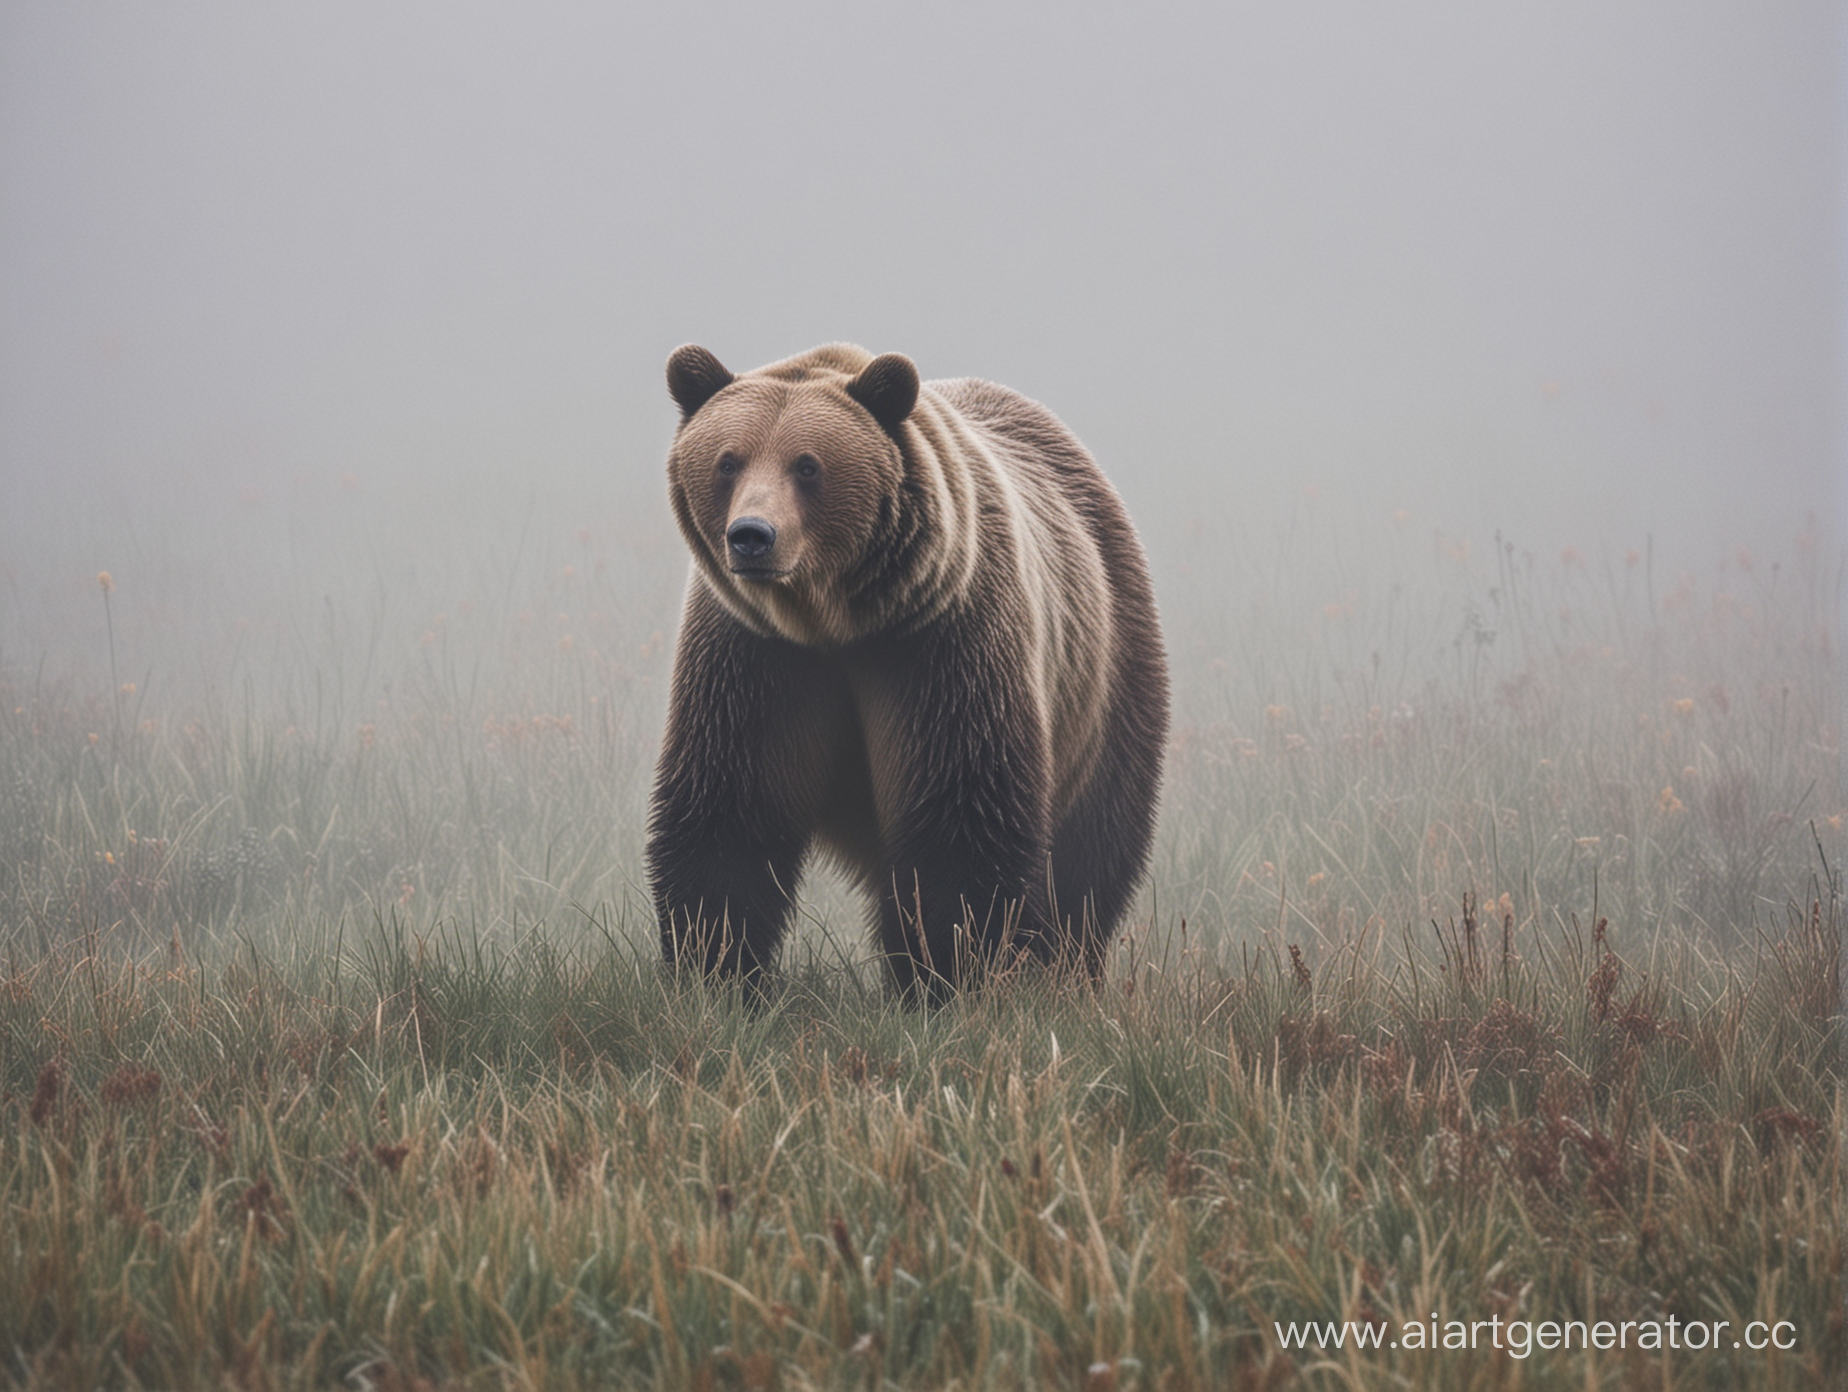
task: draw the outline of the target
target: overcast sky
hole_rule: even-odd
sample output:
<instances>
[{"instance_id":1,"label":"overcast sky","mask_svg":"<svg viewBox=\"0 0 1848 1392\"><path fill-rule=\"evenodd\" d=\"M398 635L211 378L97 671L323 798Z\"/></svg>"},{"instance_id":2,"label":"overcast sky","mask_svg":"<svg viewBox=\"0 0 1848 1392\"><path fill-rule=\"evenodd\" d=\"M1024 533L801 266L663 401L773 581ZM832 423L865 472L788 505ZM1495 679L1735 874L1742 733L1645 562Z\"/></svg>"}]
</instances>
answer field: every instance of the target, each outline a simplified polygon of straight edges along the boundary
<instances>
[{"instance_id":1,"label":"overcast sky","mask_svg":"<svg viewBox=\"0 0 1848 1392\"><path fill-rule=\"evenodd\" d=\"M1130 502L1164 576L1166 538L1203 518L1241 545L1316 488L1327 507L1464 532L1501 527L1538 545L1627 546L1647 535L1692 557L1787 545L1809 510L1839 517L1844 425L1844 43L1841 7L1822 4L879 4L521 5L336 3L166 6L10 0L0 11L0 561L13 581L12 636L42 571L95 575L119 532L179 548L229 542L217 506L234 497L281 512L344 487L430 501L393 522L407 555L472 544L449 520L464 502L585 492L611 530L671 537L660 467L673 419L660 374L670 348L694 339L740 370L834 338L912 354L926 376L986 375L1045 401L1087 441Z\"/></svg>"}]
</instances>

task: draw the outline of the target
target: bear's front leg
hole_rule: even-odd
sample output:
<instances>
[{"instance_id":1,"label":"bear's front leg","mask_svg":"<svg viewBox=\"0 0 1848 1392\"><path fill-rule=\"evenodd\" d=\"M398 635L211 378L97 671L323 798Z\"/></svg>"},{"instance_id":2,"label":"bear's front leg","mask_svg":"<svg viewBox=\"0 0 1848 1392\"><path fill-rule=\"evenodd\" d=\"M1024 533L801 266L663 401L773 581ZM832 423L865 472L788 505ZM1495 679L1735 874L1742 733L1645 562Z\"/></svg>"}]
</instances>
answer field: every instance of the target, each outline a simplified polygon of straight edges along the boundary
<instances>
[{"instance_id":1,"label":"bear's front leg","mask_svg":"<svg viewBox=\"0 0 1848 1392\"><path fill-rule=\"evenodd\" d=\"M696 581L689 598L677 647L668 723L653 791L645 862L665 960L695 964L708 976L758 978L773 960L787 927L792 900L813 833L815 790L826 772L821 725L830 708L814 677L812 661L791 644L750 634Z\"/></svg>"},{"instance_id":2,"label":"bear's front leg","mask_svg":"<svg viewBox=\"0 0 1848 1392\"><path fill-rule=\"evenodd\" d=\"M750 816L712 816L670 826L662 819L651 833L647 853L650 883L665 962L691 964L709 978L740 977L753 986L772 963L787 927L791 897L807 844L794 836L766 836Z\"/></svg>"},{"instance_id":3,"label":"bear's front leg","mask_svg":"<svg viewBox=\"0 0 1848 1392\"><path fill-rule=\"evenodd\" d=\"M1057 955L1048 908L1050 793L1045 732L1029 685L996 660L996 648L913 638L901 652L887 648L855 685L867 731L874 797L887 846L879 908L879 936L896 984L905 998L939 1000L971 979L972 971L1023 955L1046 961Z\"/></svg>"}]
</instances>

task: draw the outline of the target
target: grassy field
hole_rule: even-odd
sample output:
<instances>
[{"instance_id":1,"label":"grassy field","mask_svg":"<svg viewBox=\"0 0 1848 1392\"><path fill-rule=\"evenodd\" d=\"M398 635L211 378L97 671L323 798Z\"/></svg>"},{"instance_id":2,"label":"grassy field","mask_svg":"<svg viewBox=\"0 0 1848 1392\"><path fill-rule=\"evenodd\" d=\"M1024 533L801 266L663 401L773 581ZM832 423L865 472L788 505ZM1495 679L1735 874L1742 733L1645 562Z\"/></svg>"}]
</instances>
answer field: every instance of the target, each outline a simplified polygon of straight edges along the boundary
<instances>
[{"instance_id":1,"label":"grassy field","mask_svg":"<svg viewBox=\"0 0 1848 1392\"><path fill-rule=\"evenodd\" d=\"M670 653L664 598L580 544L485 572L451 595L381 580L371 599L258 625L247 658L170 697L147 674L163 620L123 584L88 582L91 661L67 676L0 652L0 1377L23 1387L1793 1387L1831 1385L1844 1374L1840 684L1837 562L1804 537L1783 566L1736 555L1702 577L1658 578L1647 555L1533 557L1507 544L1402 537L1363 573L1227 564L1203 541L1163 580L1179 703L1152 884L1099 992L1029 975L924 1013L888 1001L851 902L824 879L803 896L803 929L762 1006L661 975L639 887L641 821ZM1545 1322L1583 1321L1569 1348L1546 1348ZM1603 1320L1626 1346L1581 1347ZM1637 1347L1674 1320L1677 1347Z\"/></svg>"}]
</instances>

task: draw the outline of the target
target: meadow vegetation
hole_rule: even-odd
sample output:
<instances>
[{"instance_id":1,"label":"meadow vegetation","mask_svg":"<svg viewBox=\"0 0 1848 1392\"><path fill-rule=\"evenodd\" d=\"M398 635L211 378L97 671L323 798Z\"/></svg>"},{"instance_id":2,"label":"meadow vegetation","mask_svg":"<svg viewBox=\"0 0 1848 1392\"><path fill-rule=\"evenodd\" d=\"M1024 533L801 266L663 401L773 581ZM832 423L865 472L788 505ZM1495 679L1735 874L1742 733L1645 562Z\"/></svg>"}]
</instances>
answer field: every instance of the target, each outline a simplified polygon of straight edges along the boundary
<instances>
[{"instance_id":1,"label":"meadow vegetation","mask_svg":"<svg viewBox=\"0 0 1848 1392\"><path fill-rule=\"evenodd\" d=\"M817 881L779 979L761 1003L662 974L640 885L642 819L670 652L671 594L588 544L473 575L466 596L401 588L276 621L240 668L167 695L128 582L85 581L96 637L89 665L64 672L0 651L0 1377L20 1387L1445 1387L1820 1387L1844 1373L1843 1282L1839 562L1807 531L1777 564L1736 555L1702 576L1659 577L1648 554L1547 556L1402 532L1366 567L1283 565L1320 541L1298 534L1237 562L1203 541L1161 578L1179 695L1162 829L1148 893L1099 990L1027 973L927 1012L889 1001L851 901ZM1729 1321L1725 1344L1703 1349L1282 1348L1276 1324L1648 1320ZM1750 1321L1790 1322L1792 1348L1730 1348Z\"/></svg>"}]
</instances>

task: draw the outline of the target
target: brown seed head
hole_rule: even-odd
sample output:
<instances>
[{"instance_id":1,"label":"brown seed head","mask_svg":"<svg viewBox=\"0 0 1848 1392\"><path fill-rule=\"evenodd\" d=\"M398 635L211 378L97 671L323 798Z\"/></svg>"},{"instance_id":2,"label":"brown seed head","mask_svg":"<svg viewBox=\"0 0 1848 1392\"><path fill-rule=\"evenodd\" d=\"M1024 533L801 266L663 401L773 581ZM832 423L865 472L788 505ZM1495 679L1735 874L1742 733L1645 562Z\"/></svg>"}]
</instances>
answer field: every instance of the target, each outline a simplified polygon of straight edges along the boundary
<instances>
[{"instance_id":1,"label":"brown seed head","mask_svg":"<svg viewBox=\"0 0 1848 1392\"><path fill-rule=\"evenodd\" d=\"M843 1218L837 1214L832 1217L830 1225L833 1241L842 1258L851 1266L858 1266L858 1258L850 1234Z\"/></svg>"},{"instance_id":2,"label":"brown seed head","mask_svg":"<svg viewBox=\"0 0 1848 1392\"><path fill-rule=\"evenodd\" d=\"M29 1111L29 1115L33 1124L41 1127L45 1125L56 1106L62 1077L55 1061L48 1061L39 1073Z\"/></svg>"}]
</instances>

